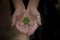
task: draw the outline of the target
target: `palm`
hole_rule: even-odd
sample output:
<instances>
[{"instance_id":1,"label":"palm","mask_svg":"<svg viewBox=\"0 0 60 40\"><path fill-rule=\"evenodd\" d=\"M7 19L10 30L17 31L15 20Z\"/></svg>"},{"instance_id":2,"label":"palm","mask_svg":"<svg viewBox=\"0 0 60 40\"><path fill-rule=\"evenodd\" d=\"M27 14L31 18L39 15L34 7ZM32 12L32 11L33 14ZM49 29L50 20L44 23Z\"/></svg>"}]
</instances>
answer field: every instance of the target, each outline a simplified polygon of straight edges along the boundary
<instances>
[{"instance_id":1,"label":"palm","mask_svg":"<svg viewBox=\"0 0 60 40\"><path fill-rule=\"evenodd\" d=\"M22 21L23 19L26 15L25 14L25 10L23 9L24 10L18 9L14 12L12 19L12 26L15 26L16 29L22 33L27 33L28 29L27 31L27 26L25 29L24 24Z\"/></svg>"},{"instance_id":2,"label":"palm","mask_svg":"<svg viewBox=\"0 0 60 40\"><path fill-rule=\"evenodd\" d=\"M41 25L41 21L40 14L37 10L38 9L29 9L27 10L29 15L27 15L30 19L30 24L29 22L30 28L30 29L28 33L28 35L29 35L33 34L38 27L38 25Z\"/></svg>"},{"instance_id":3,"label":"palm","mask_svg":"<svg viewBox=\"0 0 60 40\"><path fill-rule=\"evenodd\" d=\"M14 26L15 24L16 29L22 33L24 33L28 35L29 35L33 34L38 27L38 25L41 25L41 20L39 12L35 9L31 10L33 9L28 9L24 11L25 10L21 10L20 9L16 10L13 16L12 23ZM23 19L27 17L29 19L25 19L25 20Z\"/></svg>"}]
</instances>

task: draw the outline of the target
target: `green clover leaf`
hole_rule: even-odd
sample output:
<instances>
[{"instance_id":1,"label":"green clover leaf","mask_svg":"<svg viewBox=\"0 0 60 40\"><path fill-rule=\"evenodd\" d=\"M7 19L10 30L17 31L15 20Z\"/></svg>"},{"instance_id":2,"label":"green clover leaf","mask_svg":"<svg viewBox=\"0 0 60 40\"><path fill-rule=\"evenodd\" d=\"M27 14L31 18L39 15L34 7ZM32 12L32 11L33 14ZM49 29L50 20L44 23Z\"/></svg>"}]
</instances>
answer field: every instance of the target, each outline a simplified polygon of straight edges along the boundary
<instances>
[{"instance_id":1,"label":"green clover leaf","mask_svg":"<svg viewBox=\"0 0 60 40\"><path fill-rule=\"evenodd\" d=\"M29 24L30 21L28 17L25 17L23 20L24 25L25 24Z\"/></svg>"}]
</instances>

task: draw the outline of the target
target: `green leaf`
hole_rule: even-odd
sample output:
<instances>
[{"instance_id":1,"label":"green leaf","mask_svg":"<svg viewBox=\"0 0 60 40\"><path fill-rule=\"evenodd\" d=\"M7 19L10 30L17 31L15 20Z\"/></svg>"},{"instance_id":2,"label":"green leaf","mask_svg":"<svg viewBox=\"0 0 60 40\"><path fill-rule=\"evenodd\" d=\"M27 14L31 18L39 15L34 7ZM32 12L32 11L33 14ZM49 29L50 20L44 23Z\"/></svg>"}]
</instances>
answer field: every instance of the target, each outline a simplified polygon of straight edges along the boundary
<instances>
[{"instance_id":1,"label":"green leaf","mask_svg":"<svg viewBox=\"0 0 60 40\"><path fill-rule=\"evenodd\" d=\"M30 21L28 17L25 17L23 21L24 24L29 24Z\"/></svg>"}]
</instances>

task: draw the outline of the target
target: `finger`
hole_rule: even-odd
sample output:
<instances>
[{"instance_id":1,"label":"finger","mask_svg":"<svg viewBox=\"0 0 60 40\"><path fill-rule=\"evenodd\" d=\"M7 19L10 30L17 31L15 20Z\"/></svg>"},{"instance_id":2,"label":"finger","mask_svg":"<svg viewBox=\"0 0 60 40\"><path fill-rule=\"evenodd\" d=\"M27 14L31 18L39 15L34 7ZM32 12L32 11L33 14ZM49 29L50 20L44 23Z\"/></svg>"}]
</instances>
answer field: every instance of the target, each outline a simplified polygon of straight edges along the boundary
<instances>
[{"instance_id":1,"label":"finger","mask_svg":"<svg viewBox=\"0 0 60 40\"><path fill-rule=\"evenodd\" d=\"M12 22L11 26L13 27L15 25L16 21L16 16L13 16L12 18Z\"/></svg>"},{"instance_id":2,"label":"finger","mask_svg":"<svg viewBox=\"0 0 60 40\"><path fill-rule=\"evenodd\" d=\"M32 35L38 27L39 26L35 23L32 27L28 34L28 35Z\"/></svg>"},{"instance_id":3,"label":"finger","mask_svg":"<svg viewBox=\"0 0 60 40\"><path fill-rule=\"evenodd\" d=\"M24 29L21 27L24 27L17 24L16 27L16 28L19 32L24 33Z\"/></svg>"},{"instance_id":4,"label":"finger","mask_svg":"<svg viewBox=\"0 0 60 40\"><path fill-rule=\"evenodd\" d=\"M32 35L35 31L37 29L37 25L35 24L29 32L28 35Z\"/></svg>"},{"instance_id":5,"label":"finger","mask_svg":"<svg viewBox=\"0 0 60 40\"><path fill-rule=\"evenodd\" d=\"M39 16L37 16L37 21L38 25L41 25L41 17Z\"/></svg>"},{"instance_id":6,"label":"finger","mask_svg":"<svg viewBox=\"0 0 60 40\"><path fill-rule=\"evenodd\" d=\"M28 26L30 27L27 34L29 37L31 34L31 30L32 26Z\"/></svg>"},{"instance_id":7,"label":"finger","mask_svg":"<svg viewBox=\"0 0 60 40\"><path fill-rule=\"evenodd\" d=\"M28 27L30 26L26 25L24 27L26 31L27 33L29 29Z\"/></svg>"},{"instance_id":8,"label":"finger","mask_svg":"<svg viewBox=\"0 0 60 40\"><path fill-rule=\"evenodd\" d=\"M19 26L23 29L21 30L24 30L24 33L27 33L28 32L28 28L27 27L29 26L25 25L23 25L25 24L21 21L22 22L18 21L15 23L20 25Z\"/></svg>"},{"instance_id":9,"label":"finger","mask_svg":"<svg viewBox=\"0 0 60 40\"><path fill-rule=\"evenodd\" d=\"M25 33L26 35L27 31L24 26L25 25L16 24L16 29L22 33Z\"/></svg>"},{"instance_id":10,"label":"finger","mask_svg":"<svg viewBox=\"0 0 60 40\"><path fill-rule=\"evenodd\" d=\"M36 13L35 14L37 18L37 21L38 25L41 25L41 16L39 12L37 11L39 10L35 10Z\"/></svg>"},{"instance_id":11,"label":"finger","mask_svg":"<svg viewBox=\"0 0 60 40\"><path fill-rule=\"evenodd\" d=\"M22 28L23 28L25 34L27 34L28 30L27 31L27 26L23 26Z\"/></svg>"}]
</instances>

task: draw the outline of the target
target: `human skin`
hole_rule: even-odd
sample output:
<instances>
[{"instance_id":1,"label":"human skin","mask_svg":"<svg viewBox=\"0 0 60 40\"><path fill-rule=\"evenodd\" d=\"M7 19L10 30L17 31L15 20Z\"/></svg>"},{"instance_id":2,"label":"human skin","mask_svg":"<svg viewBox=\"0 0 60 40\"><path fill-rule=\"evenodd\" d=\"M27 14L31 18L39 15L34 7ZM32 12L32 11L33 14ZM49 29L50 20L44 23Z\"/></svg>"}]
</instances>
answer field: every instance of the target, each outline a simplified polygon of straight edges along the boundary
<instances>
[{"instance_id":1,"label":"human skin","mask_svg":"<svg viewBox=\"0 0 60 40\"><path fill-rule=\"evenodd\" d=\"M29 8L31 9L26 9L28 10L28 14L31 16L31 20L30 25L31 23L31 28L29 32L28 31L28 35L32 35L38 27L40 25L41 27L41 19L40 14L37 9L33 8Z\"/></svg>"},{"instance_id":2,"label":"human skin","mask_svg":"<svg viewBox=\"0 0 60 40\"><path fill-rule=\"evenodd\" d=\"M32 22L31 23L33 22L34 23L34 20L37 20L35 21L35 25L32 27L32 29L30 29L30 31L28 32L28 35L32 35L38 27L38 25L41 25L41 17L40 14L37 9L38 8L39 0L29 0L29 3L27 9L28 14L31 14L31 17L35 16L35 19L33 18L32 19L34 19L34 20L32 20Z\"/></svg>"},{"instance_id":3,"label":"human skin","mask_svg":"<svg viewBox=\"0 0 60 40\"><path fill-rule=\"evenodd\" d=\"M37 10L38 6L40 0L29 0L29 3L27 9L30 8L36 8Z\"/></svg>"},{"instance_id":4,"label":"human skin","mask_svg":"<svg viewBox=\"0 0 60 40\"><path fill-rule=\"evenodd\" d=\"M30 40L29 37L24 34L20 33L18 34L11 39L13 40Z\"/></svg>"},{"instance_id":5,"label":"human skin","mask_svg":"<svg viewBox=\"0 0 60 40\"><path fill-rule=\"evenodd\" d=\"M24 34L26 34L26 37L28 35L29 36L33 34L38 27L38 25L41 25L41 21L40 14L37 9L39 1L40 0L29 0L29 3L27 9L25 9L25 7L22 1L23 0L13 0L14 8L15 6L15 11L12 17L12 26L16 26L14 27L20 32ZM30 23L27 25L24 24L22 20L25 18L23 17L28 17L30 19Z\"/></svg>"},{"instance_id":6,"label":"human skin","mask_svg":"<svg viewBox=\"0 0 60 40\"><path fill-rule=\"evenodd\" d=\"M28 38L26 34L25 36L25 33L27 33L27 30L22 30L24 31L20 30L22 31L18 30L21 28L18 29L18 27L16 27L17 18L20 18L18 20L22 18L22 17L25 12L25 7L22 1L23 0L12 0L12 1L14 5L15 9L14 13L12 17L12 22L11 26L16 28L17 30L18 31L19 31L19 34L13 37L12 40L29 40L29 36ZM25 29L24 26L23 29ZM19 23L20 23L20 22L19 21ZM22 23L21 22L21 24L22 24ZM23 33L24 33L24 34L23 34Z\"/></svg>"},{"instance_id":7,"label":"human skin","mask_svg":"<svg viewBox=\"0 0 60 40\"><path fill-rule=\"evenodd\" d=\"M24 9L25 9L25 7L23 3L23 0L12 0L13 4L14 4L15 10L19 8Z\"/></svg>"}]
</instances>

